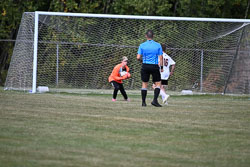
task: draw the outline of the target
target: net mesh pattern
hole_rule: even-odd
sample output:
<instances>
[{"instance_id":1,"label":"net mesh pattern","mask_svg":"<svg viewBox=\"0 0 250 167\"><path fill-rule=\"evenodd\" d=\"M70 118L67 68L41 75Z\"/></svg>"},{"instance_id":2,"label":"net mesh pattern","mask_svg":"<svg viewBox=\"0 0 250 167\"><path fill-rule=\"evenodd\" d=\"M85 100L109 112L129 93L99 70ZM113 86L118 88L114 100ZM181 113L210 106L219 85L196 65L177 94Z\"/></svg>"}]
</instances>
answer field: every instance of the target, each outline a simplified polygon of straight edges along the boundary
<instances>
[{"instance_id":1,"label":"net mesh pattern","mask_svg":"<svg viewBox=\"0 0 250 167\"><path fill-rule=\"evenodd\" d=\"M141 65L136 59L137 51L140 43L145 42L145 32L149 29L153 30L155 35L154 40L167 45L167 52L172 59L176 62L176 66L174 74L169 80L169 90L177 91L185 89L190 89L197 91L215 93L222 93L225 91L229 93L244 93L249 94L250 73L249 42L249 25L245 23L221 22L187 21L136 19L85 17L59 16L53 16L49 15L39 15L38 38L37 63L37 85L58 89L64 88L97 89L112 89L111 85L108 82L108 78L116 64L120 63L123 56L127 56L129 60L128 64L132 77L124 82L125 89L139 89L141 85L140 71ZM8 74L5 85L5 89L11 89L30 90L32 87L34 32L34 13L24 13L18 34Z\"/></svg>"}]
</instances>

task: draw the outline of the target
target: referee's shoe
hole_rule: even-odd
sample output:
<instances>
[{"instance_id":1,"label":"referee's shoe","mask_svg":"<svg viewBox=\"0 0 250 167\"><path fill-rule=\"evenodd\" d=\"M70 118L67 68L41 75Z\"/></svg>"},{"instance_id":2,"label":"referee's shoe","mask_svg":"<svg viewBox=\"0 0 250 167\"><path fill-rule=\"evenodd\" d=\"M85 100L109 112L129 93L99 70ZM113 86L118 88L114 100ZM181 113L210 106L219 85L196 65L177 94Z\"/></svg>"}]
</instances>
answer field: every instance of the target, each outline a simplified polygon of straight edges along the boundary
<instances>
[{"instance_id":1,"label":"referee's shoe","mask_svg":"<svg viewBox=\"0 0 250 167\"><path fill-rule=\"evenodd\" d=\"M163 107L157 102L159 101L152 101L151 104L156 107Z\"/></svg>"}]
</instances>

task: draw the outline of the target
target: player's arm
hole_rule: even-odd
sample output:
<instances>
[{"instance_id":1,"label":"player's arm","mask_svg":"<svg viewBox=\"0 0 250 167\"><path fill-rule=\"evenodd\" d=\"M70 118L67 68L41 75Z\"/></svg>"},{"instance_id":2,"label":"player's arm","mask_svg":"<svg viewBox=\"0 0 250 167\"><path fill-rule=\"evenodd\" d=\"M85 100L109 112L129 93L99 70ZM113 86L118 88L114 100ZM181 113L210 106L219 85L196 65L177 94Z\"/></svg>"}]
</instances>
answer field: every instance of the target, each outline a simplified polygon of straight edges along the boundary
<instances>
[{"instance_id":1,"label":"player's arm","mask_svg":"<svg viewBox=\"0 0 250 167\"><path fill-rule=\"evenodd\" d=\"M159 60L159 65L161 70L159 71L163 72L163 53L162 48L160 45L158 52L159 58L158 56Z\"/></svg>"},{"instance_id":2,"label":"player's arm","mask_svg":"<svg viewBox=\"0 0 250 167\"><path fill-rule=\"evenodd\" d=\"M137 56L137 60L140 62L142 62L142 58L143 52L141 46L141 44L138 49Z\"/></svg>"},{"instance_id":3,"label":"player's arm","mask_svg":"<svg viewBox=\"0 0 250 167\"><path fill-rule=\"evenodd\" d=\"M119 73L120 69L120 66L116 66L113 71L113 77L114 79L120 81L118 80L123 80L128 78L128 74L125 75L121 77Z\"/></svg>"},{"instance_id":4,"label":"player's arm","mask_svg":"<svg viewBox=\"0 0 250 167\"><path fill-rule=\"evenodd\" d=\"M170 75L170 76L173 75L175 68L175 63L171 57L169 57L169 61L171 66Z\"/></svg>"},{"instance_id":5,"label":"player's arm","mask_svg":"<svg viewBox=\"0 0 250 167\"><path fill-rule=\"evenodd\" d=\"M140 62L142 62L142 59L140 54L137 54L137 60Z\"/></svg>"},{"instance_id":6,"label":"player's arm","mask_svg":"<svg viewBox=\"0 0 250 167\"><path fill-rule=\"evenodd\" d=\"M118 76L114 76L114 79L120 81L118 80L123 80L128 78L128 74L123 75L125 76L120 77Z\"/></svg>"},{"instance_id":7,"label":"player's arm","mask_svg":"<svg viewBox=\"0 0 250 167\"><path fill-rule=\"evenodd\" d=\"M173 75L175 68L175 64L173 64L172 66L171 64L171 69L170 76Z\"/></svg>"},{"instance_id":8,"label":"player's arm","mask_svg":"<svg viewBox=\"0 0 250 167\"><path fill-rule=\"evenodd\" d=\"M159 63L161 70L162 73L163 71L163 55L160 55L159 58Z\"/></svg>"},{"instance_id":9,"label":"player's arm","mask_svg":"<svg viewBox=\"0 0 250 167\"><path fill-rule=\"evenodd\" d=\"M130 72L128 71L130 70L128 66L126 64L125 69L126 67L126 72Z\"/></svg>"}]
</instances>

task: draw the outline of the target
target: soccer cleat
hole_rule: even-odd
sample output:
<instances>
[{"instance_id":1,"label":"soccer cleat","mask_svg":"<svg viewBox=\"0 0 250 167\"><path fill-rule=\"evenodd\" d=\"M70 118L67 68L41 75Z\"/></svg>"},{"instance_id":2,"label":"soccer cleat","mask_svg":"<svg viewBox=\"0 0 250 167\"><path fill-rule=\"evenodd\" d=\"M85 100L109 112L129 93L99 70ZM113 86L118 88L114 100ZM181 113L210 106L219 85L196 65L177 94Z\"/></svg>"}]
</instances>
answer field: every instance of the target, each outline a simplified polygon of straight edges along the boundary
<instances>
[{"instance_id":1,"label":"soccer cleat","mask_svg":"<svg viewBox=\"0 0 250 167\"><path fill-rule=\"evenodd\" d=\"M152 101L151 104L156 107L163 107L156 101Z\"/></svg>"},{"instance_id":2,"label":"soccer cleat","mask_svg":"<svg viewBox=\"0 0 250 167\"><path fill-rule=\"evenodd\" d=\"M142 107L146 107L146 103L144 102L142 102Z\"/></svg>"},{"instance_id":3,"label":"soccer cleat","mask_svg":"<svg viewBox=\"0 0 250 167\"><path fill-rule=\"evenodd\" d=\"M117 99L112 99L113 102L117 101L115 100Z\"/></svg>"},{"instance_id":4,"label":"soccer cleat","mask_svg":"<svg viewBox=\"0 0 250 167\"><path fill-rule=\"evenodd\" d=\"M169 97L169 95L166 95L163 101L163 104L168 104L167 101Z\"/></svg>"}]
</instances>

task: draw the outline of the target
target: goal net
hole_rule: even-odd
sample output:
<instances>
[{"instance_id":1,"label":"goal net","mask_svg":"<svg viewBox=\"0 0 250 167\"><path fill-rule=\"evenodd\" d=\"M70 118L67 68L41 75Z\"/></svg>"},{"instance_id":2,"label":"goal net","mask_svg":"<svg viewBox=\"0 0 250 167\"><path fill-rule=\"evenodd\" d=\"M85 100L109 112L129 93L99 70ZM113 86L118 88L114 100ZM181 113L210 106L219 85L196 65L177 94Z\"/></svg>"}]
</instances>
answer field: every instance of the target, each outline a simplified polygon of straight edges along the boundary
<instances>
[{"instance_id":1,"label":"goal net","mask_svg":"<svg viewBox=\"0 0 250 167\"><path fill-rule=\"evenodd\" d=\"M125 89L141 89L141 84L140 71L141 65L136 59L137 52L139 44L145 41L145 32L149 29L153 30L155 35L154 40L167 45L167 52L172 59L176 62L176 66L174 74L169 80L169 90L178 91L185 89L190 89L198 92L221 93L241 93L249 94L250 82L250 45L249 41L250 37L250 20L237 19L211 19L164 17L142 16L110 15L90 14L57 13L55 12L36 12L32 13L24 13L22 19L16 41L5 85L5 89L11 89L32 91L36 91L37 86L47 86L53 90L70 89L111 89L111 85L108 82L108 78L113 69L116 64L120 63L123 56L127 56L129 60L128 66L130 67L132 77L124 82Z\"/></svg>"}]
</instances>

